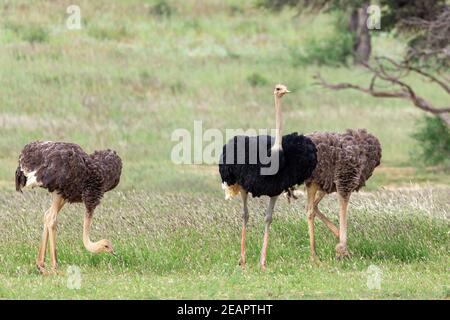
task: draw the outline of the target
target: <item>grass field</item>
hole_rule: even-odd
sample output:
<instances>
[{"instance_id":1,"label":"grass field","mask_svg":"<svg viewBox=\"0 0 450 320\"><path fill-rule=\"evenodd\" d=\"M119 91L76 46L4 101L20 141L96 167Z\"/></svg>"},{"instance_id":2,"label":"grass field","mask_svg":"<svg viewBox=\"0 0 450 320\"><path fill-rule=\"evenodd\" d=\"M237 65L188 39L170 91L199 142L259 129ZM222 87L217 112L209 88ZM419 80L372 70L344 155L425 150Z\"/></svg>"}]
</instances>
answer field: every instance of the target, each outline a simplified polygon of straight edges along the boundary
<instances>
[{"instance_id":1,"label":"grass field","mask_svg":"<svg viewBox=\"0 0 450 320\"><path fill-rule=\"evenodd\" d=\"M421 168L413 158L417 145L411 137L416 122L423 114L404 101L373 99L355 92L330 92L313 85L313 75L319 71L331 81L369 81L369 75L359 68L327 67L297 63L295 52L311 39L325 39L333 32L330 15L298 16L289 10L274 14L237 1L168 1L174 9L169 17L154 16L154 1L76 1L81 8L82 30L68 30L65 26L67 1L18 0L1 3L0 33L0 298L391 298L449 298L449 221L450 175L439 168ZM356 194L351 201L349 227L349 245L353 259L343 262L334 261L334 238L318 223L318 252L323 263L311 266L308 257L308 239L303 197L291 206L282 198L277 204L268 255L268 271L265 275L257 269L263 229L262 213L268 199L252 199L248 251L248 268L243 272L238 265L241 217L239 201L224 201L217 168L213 165L176 165L169 159L172 148L171 133L178 128L193 130L194 120L202 120L204 128L272 128L274 124L272 89L277 82L285 83L294 93L284 100L285 131L344 130L350 127L364 127L379 137L383 147L382 164L369 181L364 193ZM115 246L119 257L87 254L81 241L83 207L79 205L66 206L60 216L58 246L61 274L45 277L39 276L33 267L42 225L42 215L49 205L49 196L42 190L27 191L23 196L14 192L13 177L21 147L34 139L71 141L79 144L88 152L107 147L117 150L124 162L121 185L106 196L95 214L92 239L110 238ZM374 36L374 54L401 55L403 48L402 42L389 35ZM417 77L408 81L419 86L419 93L429 97L438 105L443 105L447 98ZM80 266L83 286L77 291L67 288L67 268L71 265ZM370 290L367 286L367 267L376 265L382 273L381 290ZM324 211L336 222L337 200L332 195L323 205Z\"/></svg>"},{"instance_id":2,"label":"grass field","mask_svg":"<svg viewBox=\"0 0 450 320\"><path fill-rule=\"evenodd\" d=\"M95 216L93 238L110 237L115 246L117 257L87 254L81 242L82 206L71 206L66 208L60 218L58 243L61 274L43 277L38 275L34 265L34 260L41 227L41 212L48 203L39 192L28 193L22 203L20 195L6 195L2 200L2 213L6 215L1 229L2 243L0 254L2 266L0 296L6 298L272 298L443 298L449 295L448 252L450 248L448 218L450 206L448 202L448 189L433 189L386 191L354 195L349 223L349 244L353 257L349 261L337 262L334 257L334 239L323 224L318 224L318 253L322 262L318 265L309 264L309 245L302 201L289 205L286 200L280 200L271 235L267 274L259 272L258 261L262 240L264 200L252 201L248 241L247 245L248 265L244 272L238 265L240 238L240 207L238 201L226 202L216 197L136 192L111 192ZM80 266L83 283L80 290L67 289L67 267L72 265ZM367 286L368 268L373 264L381 271L381 289L369 290ZM323 204L324 212L335 220L336 199L331 197Z\"/></svg>"}]
</instances>

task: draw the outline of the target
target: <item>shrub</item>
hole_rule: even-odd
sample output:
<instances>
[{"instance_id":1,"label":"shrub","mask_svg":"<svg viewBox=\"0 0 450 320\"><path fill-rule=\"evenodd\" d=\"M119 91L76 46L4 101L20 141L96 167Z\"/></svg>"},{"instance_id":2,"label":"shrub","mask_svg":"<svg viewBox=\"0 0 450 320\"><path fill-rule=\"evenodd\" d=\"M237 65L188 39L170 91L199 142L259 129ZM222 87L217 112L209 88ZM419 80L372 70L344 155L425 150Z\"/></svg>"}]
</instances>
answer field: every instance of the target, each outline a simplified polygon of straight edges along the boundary
<instances>
[{"instance_id":1,"label":"shrub","mask_svg":"<svg viewBox=\"0 0 450 320\"><path fill-rule=\"evenodd\" d=\"M38 26L33 26L24 30L22 37L25 41L27 41L31 43L43 43L47 41L48 41L49 35L48 31L43 28L44 27Z\"/></svg>"},{"instance_id":2,"label":"shrub","mask_svg":"<svg viewBox=\"0 0 450 320\"><path fill-rule=\"evenodd\" d=\"M174 10L167 1L163 0L159 0L156 4L151 7L150 12L152 15L160 17L169 18L174 12Z\"/></svg>"},{"instance_id":3,"label":"shrub","mask_svg":"<svg viewBox=\"0 0 450 320\"><path fill-rule=\"evenodd\" d=\"M183 93L186 89L186 85L183 81L177 80L169 86L172 93L173 94L179 94Z\"/></svg>"},{"instance_id":4,"label":"shrub","mask_svg":"<svg viewBox=\"0 0 450 320\"><path fill-rule=\"evenodd\" d=\"M264 77L258 73L254 72L247 77L247 81L252 87L263 86L268 84L268 80Z\"/></svg>"},{"instance_id":5,"label":"shrub","mask_svg":"<svg viewBox=\"0 0 450 320\"><path fill-rule=\"evenodd\" d=\"M440 118L431 116L426 116L419 121L417 131L412 136L418 143L418 152L413 155L414 158L427 165L434 165L443 164L450 168L450 130Z\"/></svg>"},{"instance_id":6,"label":"shrub","mask_svg":"<svg viewBox=\"0 0 450 320\"><path fill-rule=\"evenodd\" d=\"M284 6L291 6L291 7L299 5L300 1L298 0L256 0L256 6L261 7L277 11L281 10Z\"/></svg>"},{"instance_id":7,"label":"shrub","mask_svg":"<svg viewBox=\"0 0 450 320\"><path fill-rule=\"evenodd\" d=\"M313 36L307 39L303 47L297 47L291 48L290 53L293 65L296 66L310 64L337 66L343 64L347 64L348 59L352 56L354 37L352 33L348 32L345 24L345 20L341 14L335 16L335 27L333 33L323 38L319 39L313 35Z\"/></svg>"},{"instance_id":8,"label":"shrub","mask_svg":"<svg viewBox=\"0 0 450 320\"><path fill-rule=\"evenodd\" d=\"M4 25L5 28L10 30L17 35L21 39L30 43L42 43L47 42L49 38L49 34L48 30L41 26L34 24L21 24L14 22L6 22Z\"/></svg>"},{"instance_id":9,"label":"shrub","mask_svg":"<svg viewBox=\"0 0 450 320\"><path fill-rule=\"evenodd\" d=\"M235 4L231 4L228 9L230 15L233 16L237 15L241 15L245 13L244 9L240 6Z\"/></svg>"}]
</instances>

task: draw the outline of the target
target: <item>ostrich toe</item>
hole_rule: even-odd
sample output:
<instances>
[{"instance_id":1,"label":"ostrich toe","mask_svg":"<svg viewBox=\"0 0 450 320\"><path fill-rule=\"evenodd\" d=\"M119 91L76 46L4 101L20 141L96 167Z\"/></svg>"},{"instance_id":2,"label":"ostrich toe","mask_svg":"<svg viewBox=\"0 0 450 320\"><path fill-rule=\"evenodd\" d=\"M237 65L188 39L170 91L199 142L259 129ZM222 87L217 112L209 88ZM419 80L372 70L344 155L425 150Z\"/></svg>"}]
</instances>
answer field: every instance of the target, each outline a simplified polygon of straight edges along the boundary
<instances>
[{"instance_id":1,"label":"ostrich toe","mask_svg":"<svg viewBox=\"0 0 450 320\"><path fill-rule=\"evenodd\" d=\"M341 260L345 258L350 258L350 254L348 250L346 245L340 243L338 244L337 244L335 249L336 251L336 258L339 260Z\"/></svg>"}]
</instances>

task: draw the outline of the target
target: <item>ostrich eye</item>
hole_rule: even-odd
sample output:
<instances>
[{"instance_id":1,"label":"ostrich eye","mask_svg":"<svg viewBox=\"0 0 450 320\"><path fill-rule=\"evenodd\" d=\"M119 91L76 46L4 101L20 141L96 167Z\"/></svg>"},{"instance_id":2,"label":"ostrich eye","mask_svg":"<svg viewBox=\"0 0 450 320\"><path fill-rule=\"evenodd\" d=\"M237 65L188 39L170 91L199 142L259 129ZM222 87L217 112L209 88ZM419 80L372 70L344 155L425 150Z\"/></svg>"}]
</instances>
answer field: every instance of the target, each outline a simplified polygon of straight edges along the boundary
<instances>
[{"instance_id":1,"label":"ostrich eye","mask_svg":"<svg viewBox=\"0 0 450 320\"><path fill-rule=\"evenodd\" d=\"M276 88L277 91L281 90L279 89L281 88Z\"/></svg>"}]
</instances>

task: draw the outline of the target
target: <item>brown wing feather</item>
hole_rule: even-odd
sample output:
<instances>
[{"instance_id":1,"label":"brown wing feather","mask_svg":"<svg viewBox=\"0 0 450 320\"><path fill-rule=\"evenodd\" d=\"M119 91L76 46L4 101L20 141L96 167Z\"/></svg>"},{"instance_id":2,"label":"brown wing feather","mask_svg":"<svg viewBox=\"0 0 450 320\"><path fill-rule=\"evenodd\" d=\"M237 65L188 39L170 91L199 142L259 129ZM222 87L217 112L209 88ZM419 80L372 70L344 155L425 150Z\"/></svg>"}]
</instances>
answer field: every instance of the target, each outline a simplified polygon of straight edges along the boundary
<instances>
[{"instance_id":1,"label":"brown wing feather","mask_svg":"<svg viewBox=\"0 0 450 320\"><path fill-rule=\"evenodd\" d=\"M317 149L318 164L307 184L314 182L318 184L321 189L327 193L331 193L337 191L344 196L363 187L368 178L371 176L376 166L380 165L381 153L381 146L377 138L370 134L364 129L348 130L344 133L322 132L317 132L313 133L309 136L315 144Z\"/></svg>"},{"instance_id":2,"label":"brown wing feather","mask_svg":"<svg viewBox=\"0 0 450 320\"><path fill-rule=\"evenodd\" d=\"M48 189L49 192L58 191L64 198L70 202L78 202L82 201L82 194L85 187L84 183L88 177L96 173L88 167L89 156L76 144L60 142L46 142L36 141L25 146L20 156L19 165L24 171L29 172L36 171L36 179L42 187Z\"/></svg>"}]
</instances>

